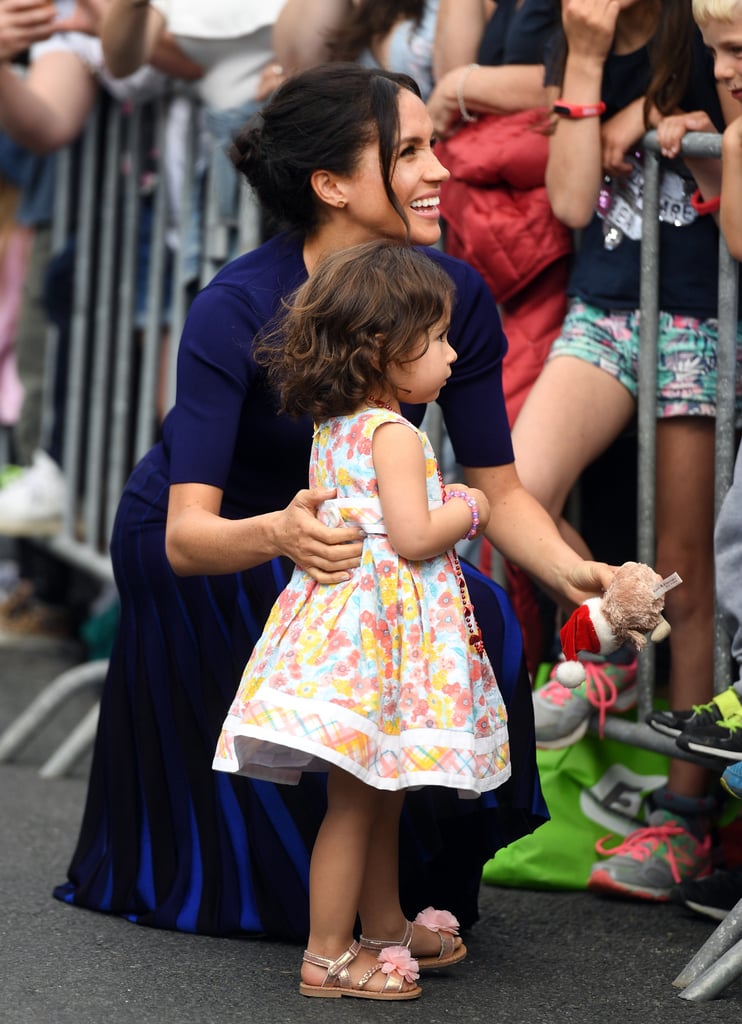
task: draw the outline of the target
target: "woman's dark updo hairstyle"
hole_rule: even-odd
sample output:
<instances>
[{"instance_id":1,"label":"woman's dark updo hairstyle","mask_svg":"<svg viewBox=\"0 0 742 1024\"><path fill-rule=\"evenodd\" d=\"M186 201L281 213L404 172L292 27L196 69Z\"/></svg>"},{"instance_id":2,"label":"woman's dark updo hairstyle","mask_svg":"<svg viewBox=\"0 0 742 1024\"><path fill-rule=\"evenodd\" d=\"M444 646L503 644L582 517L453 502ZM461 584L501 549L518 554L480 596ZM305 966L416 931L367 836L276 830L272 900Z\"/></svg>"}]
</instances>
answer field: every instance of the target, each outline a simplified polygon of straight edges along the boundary
<instances>
[{"instance_id":1,"label":"woman's dark updo hairstyle","mask_svg":"<svg viewBox=\"0 0 742 1024\"><path fill-rule=\"evenodd\" d=\"M311 415L316 421L352 413L372 396L388 393L390 366L412 362L426 351L426 331L450 315L455 295L454 283L444 270L424 252L392 240L375 240L329 254L321 260L306 282L284 304L284 313L271 330L256 339L253 352L256 363L266 369L269 381L280 397L280 409L292 416Z\"/></svg>"},{"instance_id":2,"label":"woman's dark updo hairstyle","mask_svg":"<svg viewBox=\"0 0 742 1024\"><path fill-rule=\"evenodd\" d=\"M404 88L420 96L418 85L408 75L338 62L319 65L290 78L276 91L263 109L236 137L230 150L231 161L254 189L262 206L284 227L310 235L321 221L321 206L309 180L317 169L348 177L355 171L362 151L368 144L378 140L380 165L387 196L409 231L408 218L390 186L399 138L398 94Z\"/></svg>"}]
</instances>

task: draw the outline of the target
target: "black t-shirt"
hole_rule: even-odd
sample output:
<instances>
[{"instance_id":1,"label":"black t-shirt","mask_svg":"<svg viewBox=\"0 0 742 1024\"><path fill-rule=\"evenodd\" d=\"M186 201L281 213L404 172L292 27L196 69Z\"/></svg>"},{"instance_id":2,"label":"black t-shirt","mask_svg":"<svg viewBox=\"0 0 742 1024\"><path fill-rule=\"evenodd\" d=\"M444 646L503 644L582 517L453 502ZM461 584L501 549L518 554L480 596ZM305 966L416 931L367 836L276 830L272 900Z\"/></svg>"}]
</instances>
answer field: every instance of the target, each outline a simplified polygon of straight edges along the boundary
<instances>
[{"instance_id":1,"label":"black t-shirt","mask_svg":"<svg viewBox=\"0 0 742 1024\"><path fill-rule=\"evenodd\" d=\"M717 316L718 230L712 217L707 215L680 226L663 219L660 226L660 308L667 312L704 318ZM582 233L568 287L568 294L604 309L634 309L639 307L640 279L640 241L620 231L621 239L612 249L605 246L604 237L607 230L606 222L597 213ZM650 76L648 49L644 47L634 53L618 56L612 55L606 60L601 96L607 105L604 120L645 94ZM718 129L723 130L724 123L713 74L713 65L699 33L695 34L693 48L693 63L688 86L681 105L685 111L705 109ZM676 195L679 188L684 192L684 206L696 186L683 162L662 160L662 200L671 210L673 186ZM643 177L639 169L636 180L640 185Z\"/></svg>"},{"instance_id":2,"label":"black t-shirt","mask_svg":"<svg viewBox=\"0 0 742 1024\"><path fill-rule=\"evenodd\" d=\"M477 59L480 64L494 66L513 64L540 64L544 62L545 47L558 24L553 0L526 0L516 11L517 0L499 0L496 11L487 23L482 38Z\"/></svg>"}]
</instances>

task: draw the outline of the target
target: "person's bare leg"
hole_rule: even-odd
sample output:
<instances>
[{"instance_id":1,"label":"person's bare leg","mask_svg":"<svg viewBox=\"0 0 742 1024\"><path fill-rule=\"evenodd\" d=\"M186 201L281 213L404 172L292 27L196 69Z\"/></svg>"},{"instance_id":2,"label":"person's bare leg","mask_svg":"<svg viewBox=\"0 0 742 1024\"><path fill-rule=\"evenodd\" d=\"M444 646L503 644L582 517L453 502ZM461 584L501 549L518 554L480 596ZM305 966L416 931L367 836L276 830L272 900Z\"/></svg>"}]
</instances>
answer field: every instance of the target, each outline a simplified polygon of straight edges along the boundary
<instances>
[{"instance_id":1,"label":"person's bare leg","mask_svg":"<svg viewBox=\"0 0 742 1024\"><path fill-rule=\"evenodd\" d=\"M384 799L391 796L366 785L348 773L333 767L328 774L328 808L313 848L310 867L310 932L307 948L314 954L335 960L351 945L366 875L374 827L380 818L379 809ZM352 979L357 980L376 963L377 955L373 951L362 950L348 969ZM321 985L326 973L324 968L302 962L301 979L309 985ZM367 990L383 989L386 977L379 971L367 984ZM395 872L394 882L398 884L398 876ZM404 988L415 987L405 982Z\"/></svg>"},{"instance_id":2,"label":"person's bare leg","mask_svg":"<svg viewBox=\"0 0 742 1024\"><path fill-rule=\"evenodd\" d=\"M405 932L406 920L399 901L399 822L404 800L404 793L382 793L377 815L373 826L368 853L367 868L360 896L359 911L364 936L373 939L388 939L392 945L401 942ZM416 957L437 956L441 949L441 941L437 933L419 925L414 925L411 952ZM454 944L455 948L462 943L458 938Z\"/></svg>"},{"instance_id":3,"label":"person's bare leg","mask_svg":"<svg viewBox=\"0 0 742 1024\"><path fill-rule=\"evenodd\" d=\"M512 433L517 472L523 485L544 507L556 522L565 541L583 557L592 558L591 553L581 536L562 516L571 490L585 468L604 452L633 418L637 404L630 392L610 374L580 359L569 356L558 356L547 363L531 389L515 423Z\"/></svg>"},{"instance_id":4,"label":"person's bare leg","mask_svg":"<svg viewBox=\"0 0 742 1024\"><path fill-rule=\"evenodd\" d=\"M656 516L657 550L656 569L663 577L677 571L685 582L667 594L665 614L672 628L669 640L671 657L669 684L669 697L672 710L682 710L710 700L713 695L713 645L714 569L713 534L714 510L714 420L706 417L682 417L659 421L657 432L657 511ZM668 788L683 796L698 797L706 794L708 783L707 771L692 762L674 759L670 763Z\"/></svg>"}]
</instances>

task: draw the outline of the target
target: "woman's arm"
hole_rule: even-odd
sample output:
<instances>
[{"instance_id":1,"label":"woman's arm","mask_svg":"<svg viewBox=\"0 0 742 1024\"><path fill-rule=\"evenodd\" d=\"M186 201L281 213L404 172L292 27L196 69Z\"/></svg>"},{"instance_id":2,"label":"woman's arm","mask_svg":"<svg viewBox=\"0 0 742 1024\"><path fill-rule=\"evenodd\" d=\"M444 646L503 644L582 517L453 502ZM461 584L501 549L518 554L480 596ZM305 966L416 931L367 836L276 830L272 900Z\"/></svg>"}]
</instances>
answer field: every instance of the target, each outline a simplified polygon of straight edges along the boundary
<instances>
[{"instance_id":1,"label":"woman's arm","mask_svg":"<svg viewBox=\"0 0 742 1024\"><path fill-rule=\"evenodd\" d=\"M509 113L541 106L547 104L547 91L544 85L544 65L464 66L448 71L438 82L427 101L427 108L437 135L443 139L462 124L461 102L469 114Z\"/></svg>"},{"instance_id":2,"label":"woman's arm","mask_svg":"<svg viewBox=\"0 0 742 1024\"><path fill-rule=\"evenodd\" d=\"M136 4L131 0L113 0L102 21L100 33L106 65L113 77L125 77L151 61L156 48L166 28L165 19L159 11L147 4Z\"/></svg>"},{"instance_id":3,"label":"woman's arm","mask_svg":"<svg viewBox=\"0 0 742 1024\"><path fill-rule=\"evenodd\" d=\"M373 435L372 452L384 522L390 542L399 556L416 561L431 558L450 549L472 529L472 510L465 500L454 498L439 508L431 510L428 505L425 459L419 437L408 427L400 423L387 423L378 427ZM489 518L489 505L484 494L472 489L469 494L477 503L479 518L479 531L483 530Z\"/></svg>"},{"instance_id":4,"label":"woman's arm","mask_svg":"<svg viewBox=\"0 0 742 1024\"><path fill-rule=\"evenodd\" d=\"M584 227L591 219L603 177L601 122L596 116L576 119L557 116L550 142L546 176L547 190L554 214L570 228ZM565 0L563 7L563 23L568 49L561 91L553 94L569 104L594 105L600 103L604 64L613 42L619 5L612 0Z\"/></svg>"},{"instance_id":5,"label":"woman's arm","mask_svg":"<svg viewBox=\"0 0 742 1024\"><path fill-rule=\"evenodd\" d=\"M12 139L32 152L39 153L53 152L75 140L83 129L88 115L94 104L98 89L96 81L78 56L72 52L59 50L45 53L33 62L27 75L22 77L7 65L0 65L0 126Z\"/></svg>"},{"instance_id":6,"label":"woman's arm","mask_svg":"<svg viewBox=\"0 0 742 1024\"><path fill-rule=\"evenodd\" d=\"M327 38L339 27L352 11L353 5L352 0L286 0L273 26L273 48L277 63L283 67L287 74L293 74L328 60Z\"/></svg>"},{"instance_id":7,"label":"woman's arm","mask_svg":"<svg viewBox=\"0 0 742 1024\"><path fill-rule=\"evenodd\" d=\"M340 582L349 578L349 571L359 564L363 535L356 527L329 528L316 519L317 508L321 502L335 496L335 490L317 489L300 491L285 509L255 517L232 520L221 517L222 490L208 485L188 483L170 486L166 531L166 554L175 573L182 576L227 574L242 571L284 554L321 583Z\"/></svg>"},{"instance_id":8,"label":"woman's arm","mask_svg":"<svg viewBox=\"0 0 742 1024\"><path fill-rule=\"evenodd\" d=\"M538 501L523 488L513 463L502 466L464 469L467 483L485 492L490 505L490 518L485 534L498 551L535 578L565 607L580 603L589 596L601 595L615 573L615 568L602 563L583 560L562 538L555 523Z\"/></svg>"},{"instance_id":9,"label":"woman's arm","mask_svg":"<svg viewBox=\"0 0 742 1024\"><path fill-rule=\"evenodd\" d=\"M446 73L475 61L486 22L493 12L495 5L484 0L439 0L433 55L434 81L439 81Z\"/></svg>"}]
</instances>

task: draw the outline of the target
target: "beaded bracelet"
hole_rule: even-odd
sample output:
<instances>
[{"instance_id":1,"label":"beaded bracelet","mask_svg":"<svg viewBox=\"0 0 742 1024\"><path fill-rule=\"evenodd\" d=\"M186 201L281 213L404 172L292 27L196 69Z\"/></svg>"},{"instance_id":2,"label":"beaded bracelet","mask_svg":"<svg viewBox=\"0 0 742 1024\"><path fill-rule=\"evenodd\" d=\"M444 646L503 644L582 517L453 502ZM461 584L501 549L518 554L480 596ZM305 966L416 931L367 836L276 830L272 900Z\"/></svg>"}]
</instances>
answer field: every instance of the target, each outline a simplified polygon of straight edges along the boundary
<instances>
[{"instance_id":1,"label":"beaded bracelet","mask_svg":"<svg viewBox=\"0 0 742 1024\"><path fill-rule=\"evenodd\" d=\"M477 534L480 523L480 519L478 505L475 499L465 492L457 489L448 489L445 493L444 502L454 498L459 498L466 502L470 509L471 513L471 527L463 537L462 540L472 540Z\"/></svg>"},{"instance_id":2,"label":"beaded bracelet","mask_svg":"<svg viewBox=\"0 0 742 1024\"><path fill-rule=\"evenodd\" d=\"M476 63L470 63L463 71L460 76L457 87L457 100L461 118L464 122L471 123L478 121L477 116L470 113L466 107L464 97L464 86L469 74L475 69L481 67Z\"/></svg>"}]
</instances>

